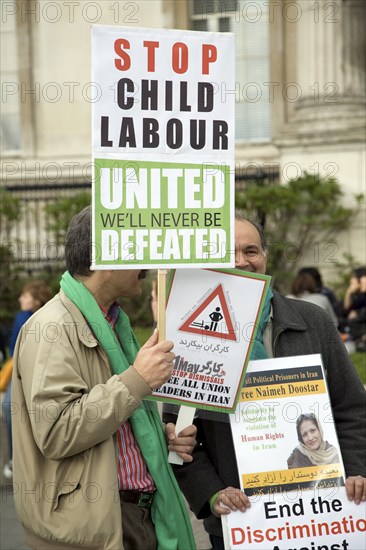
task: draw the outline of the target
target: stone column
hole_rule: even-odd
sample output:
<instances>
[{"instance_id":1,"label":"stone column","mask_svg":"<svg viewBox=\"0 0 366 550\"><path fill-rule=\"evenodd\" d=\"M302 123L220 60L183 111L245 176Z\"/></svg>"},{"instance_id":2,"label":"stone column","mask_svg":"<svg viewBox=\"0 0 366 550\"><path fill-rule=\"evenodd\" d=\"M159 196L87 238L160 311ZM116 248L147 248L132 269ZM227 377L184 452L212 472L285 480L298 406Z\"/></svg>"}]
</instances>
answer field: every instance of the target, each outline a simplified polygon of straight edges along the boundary
<instances>
[{"instance_id":1,"label":"stone column","mask_svg":"<svg viewBox=\"0 0 366 550\"><path fill-rule=\"evenodd\" d=\"M300 0L297 2L299 15L297 23L296 45L297 67L297 82L300 99L296 102L294 118L287 130L301 137L327 134L328 138L338 140L341 136L357 140L364 136L365 112L365 67L364 63L366 16L366 2L362 0Z\"/></svg>"},{"instance_id":2,"label":"stone column","mask_svg":"<svg viewBox=\"0 0 366 550\"><path fill-rule=\"evenodd\" d=\"M343 16L342 20L343 42L343 54L342 58L344 71L344 92L356 95L364 99L366 89L365 68L366 32L365 34L366 16L366 5L364 0L343 0Z\"/></svg>"}]
</instances>

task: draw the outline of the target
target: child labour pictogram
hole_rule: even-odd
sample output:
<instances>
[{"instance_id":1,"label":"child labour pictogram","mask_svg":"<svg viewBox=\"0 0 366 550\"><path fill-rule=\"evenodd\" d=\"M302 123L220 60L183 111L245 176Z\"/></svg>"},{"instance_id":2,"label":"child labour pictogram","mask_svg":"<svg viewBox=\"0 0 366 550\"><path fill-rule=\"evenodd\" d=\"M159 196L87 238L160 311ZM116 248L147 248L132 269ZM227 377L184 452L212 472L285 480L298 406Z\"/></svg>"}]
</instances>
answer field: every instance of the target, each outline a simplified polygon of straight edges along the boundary
<instances>
[{"instance_id":1,"label":"child labour pictogram","mask_svg":"<svg viewBox=\"0 0 366 550\"><path fill-rule=\"evenodd\" d=\"M235 341L237 340L231 316L222 285L220 284L190 315L178 329L182 331L222 339Z\"/></svg>"}]
</instances>

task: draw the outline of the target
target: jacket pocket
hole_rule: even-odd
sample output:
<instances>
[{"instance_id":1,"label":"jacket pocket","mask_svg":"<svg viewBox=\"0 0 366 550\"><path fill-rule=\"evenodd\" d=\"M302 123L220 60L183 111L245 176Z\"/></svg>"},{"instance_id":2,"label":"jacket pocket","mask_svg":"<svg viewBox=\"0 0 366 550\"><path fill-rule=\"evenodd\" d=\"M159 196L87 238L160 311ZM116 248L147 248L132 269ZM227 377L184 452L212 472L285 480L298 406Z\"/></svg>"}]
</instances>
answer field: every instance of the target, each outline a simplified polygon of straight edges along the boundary
<instances>
[{"instance_id":1,"label":"jacket pocket","mask_svg":"<svg viewBox=\"0 0 366 550\"><path fill-rule=\"evenodd\" d=\"M84 469L84 458L80 456L72 458L66 465L58 481L53 504L52 509L55 512L60 506L63 499L67 498L68 502L72 502L76 497L76 493L81 489L81 479Z\"/></svg>"}]
</instances>

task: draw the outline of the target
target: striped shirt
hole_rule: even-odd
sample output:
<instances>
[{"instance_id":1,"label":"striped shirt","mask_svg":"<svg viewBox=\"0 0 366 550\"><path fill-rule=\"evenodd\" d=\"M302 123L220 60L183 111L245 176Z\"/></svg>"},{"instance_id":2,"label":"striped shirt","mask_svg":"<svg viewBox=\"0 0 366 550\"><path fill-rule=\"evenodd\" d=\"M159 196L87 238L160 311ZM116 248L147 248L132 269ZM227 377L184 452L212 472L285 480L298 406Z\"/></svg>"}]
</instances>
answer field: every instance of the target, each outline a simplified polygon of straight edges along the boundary
<instances>
[{"instance_id":1,"label":"striped shirt","mask_svg":"<svg viewBox=\"0 0 366 550\"><path fill-rule=\"evenodd\" d=\"M155 490L155 485L153 479L148 470L147 466L132 430L131 425L127 419L119 428L116 434L118 446L118 480L119 490L136 490L146 492L150 492ZM118 303L114 301L108 312L101 308L104 316L113 330L118 319L120 308Z\"/></svg>"}]
</instances>

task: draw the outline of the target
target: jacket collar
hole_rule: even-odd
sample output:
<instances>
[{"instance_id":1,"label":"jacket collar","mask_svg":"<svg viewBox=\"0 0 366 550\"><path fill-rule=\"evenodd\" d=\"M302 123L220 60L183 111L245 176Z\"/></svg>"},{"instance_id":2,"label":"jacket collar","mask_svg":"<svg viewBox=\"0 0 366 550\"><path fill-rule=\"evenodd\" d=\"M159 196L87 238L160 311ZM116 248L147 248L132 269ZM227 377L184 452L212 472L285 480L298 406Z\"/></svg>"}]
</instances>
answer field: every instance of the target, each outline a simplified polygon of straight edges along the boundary
<instances>
[{"instance_id":1,"label":"jacket collar","mask_svg":"<svg viewBox=\"0 0 366 550\"><path fill-rule=\"evenodd\" d=\"M76 331L79 339L84 345L91 348L97 346L98 342L88 323L80 311L77 307L66 295L64 291L60 289L59 295L62 302L65 307L69 312L74 322Z\"/></svg>"}]
</instances>

